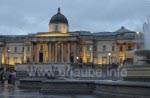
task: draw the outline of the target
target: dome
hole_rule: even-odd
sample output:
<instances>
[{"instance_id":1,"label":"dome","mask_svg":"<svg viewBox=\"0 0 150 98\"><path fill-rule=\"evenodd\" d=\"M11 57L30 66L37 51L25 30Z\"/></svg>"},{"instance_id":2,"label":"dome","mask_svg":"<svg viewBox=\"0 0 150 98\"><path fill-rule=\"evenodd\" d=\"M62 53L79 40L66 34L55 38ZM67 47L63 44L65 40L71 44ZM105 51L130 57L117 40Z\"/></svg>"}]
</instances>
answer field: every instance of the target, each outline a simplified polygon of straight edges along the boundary
<instances>
[{"instance_id":1,"label":"dome","mask_svg":"<svg viewBox=\"0 0 150 98\"><path fill-rule=\"evenodd\" d=\"M61 15L60 8L58 8L58 13L52 16L51 21L50 19L49 25L53 23L63 23L68 25L68 21L66 17L62 14Z\"/></svg>"}]
</instances>

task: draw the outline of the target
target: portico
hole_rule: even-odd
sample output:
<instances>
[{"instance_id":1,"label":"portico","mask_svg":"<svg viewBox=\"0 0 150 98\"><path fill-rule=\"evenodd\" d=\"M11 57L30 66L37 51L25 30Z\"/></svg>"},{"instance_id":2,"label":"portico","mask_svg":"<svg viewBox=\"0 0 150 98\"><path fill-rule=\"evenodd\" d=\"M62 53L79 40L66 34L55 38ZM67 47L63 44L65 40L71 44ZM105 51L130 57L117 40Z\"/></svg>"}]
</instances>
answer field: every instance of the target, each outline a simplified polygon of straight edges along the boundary
<instances>
[{"instance_id":1,"label":"portico","mask_svg":"<svg viewBox=\"0 0 150 98\"><path fill-rule=\"evenodd\" d=\"M45 35L37 35L37 37L33 39L31 45L32 43L31 47L32 46L31 48L33 52L32 53L33 57L32 55L31 61L34 63L66 63L75 62L76 58L75 60L77 53L77 43L78 41L76 36L71 36L71 35L63 37L64 36L61 36L54 38L52 36L50 37L42 37ZM60 35L62 34L58 34L56 35Z\"/></svg>"}]
</instances>

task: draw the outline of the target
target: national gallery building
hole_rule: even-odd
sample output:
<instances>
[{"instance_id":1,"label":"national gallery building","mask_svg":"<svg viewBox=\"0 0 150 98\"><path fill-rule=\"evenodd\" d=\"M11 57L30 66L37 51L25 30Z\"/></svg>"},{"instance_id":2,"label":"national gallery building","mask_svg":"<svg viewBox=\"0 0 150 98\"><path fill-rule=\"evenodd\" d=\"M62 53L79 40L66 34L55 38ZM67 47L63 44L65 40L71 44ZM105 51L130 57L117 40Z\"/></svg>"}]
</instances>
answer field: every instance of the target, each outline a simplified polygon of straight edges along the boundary
<instances>
[{"instance_id":1,"label":"national gallery building","mask_svg":"<svg viewBox=\"0 0 150 98\"><path fill-rule=\"evenodd\" d=\"M124 61L128 61L130 63L134 63L139 59L133 55L133 51L137 49L142 49L143 47L142 33L134 31L131 31L123 27L115 31L111 32L101 32L93 33L86 31L76 31L70 32L69 29L69 24L67 18L60 12L60 8L58 8L58 12L54 15L52 17L50 20L49 25L49 31L47 32L39 32L34 34L22 35L0 35L0 64L3 65L9 65L13 66L17 64L34 63L38 64L45 63L51 64L60 63L68 63L66 64L79 62L82 63L91 63L99 65L104 65L114 63L122 64Z\"/></svg>"}]
</instances>

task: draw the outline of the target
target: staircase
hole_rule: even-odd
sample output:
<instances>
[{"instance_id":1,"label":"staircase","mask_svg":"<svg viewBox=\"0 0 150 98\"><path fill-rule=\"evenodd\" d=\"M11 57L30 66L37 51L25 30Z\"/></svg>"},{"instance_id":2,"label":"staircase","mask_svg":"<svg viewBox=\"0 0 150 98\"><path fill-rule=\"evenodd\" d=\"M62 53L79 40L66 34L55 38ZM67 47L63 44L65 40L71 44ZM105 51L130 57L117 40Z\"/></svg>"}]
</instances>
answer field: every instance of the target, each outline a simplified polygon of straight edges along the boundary
<instances>
[{"instance_id":1,"label":"staircase","mask_svg":"<svg viewBox=\"0 0 150 98\"><path fill-rule=\"evenodd\" d=\"M17 71L16 74L17 77L15 78L20 79L27 77L28 77L28 75L27 71Z\"/></svg>"}]
</instances>

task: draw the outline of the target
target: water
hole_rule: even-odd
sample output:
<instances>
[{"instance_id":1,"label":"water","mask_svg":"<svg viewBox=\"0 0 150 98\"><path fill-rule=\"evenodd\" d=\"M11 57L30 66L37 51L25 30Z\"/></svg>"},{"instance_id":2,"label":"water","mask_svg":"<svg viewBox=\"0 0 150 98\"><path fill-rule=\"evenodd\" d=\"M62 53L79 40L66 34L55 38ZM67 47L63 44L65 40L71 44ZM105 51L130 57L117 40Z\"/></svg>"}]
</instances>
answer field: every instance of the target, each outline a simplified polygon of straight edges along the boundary
<instances>
[{"instance_id":1,"label":"water","mask_svg":"<svg viewBox=\"0 0 150 98\"><path fill-rule=\"evenodd\" d=\"M150 16L149 14L147 21L148 22L144 24L144 29L143 27L144 31L143 29L144 33L144 49L149 50L150 48L150 43L149 45L150 41Z\"/></svg>"},{"instance_id":2,"label":"water","mask_svg":"<svg viewBox=\"0 0 150 98\"><path fill-rule=\"evenodd\" d=\"M17 85L13 87L14 86L11 86L6 83L5 82L5 86L4 87L0 86L0 98L100 98L100 97L93 95L45 95L35 91L23 90L18 88Z\"/></svg>"}]
</instances>

